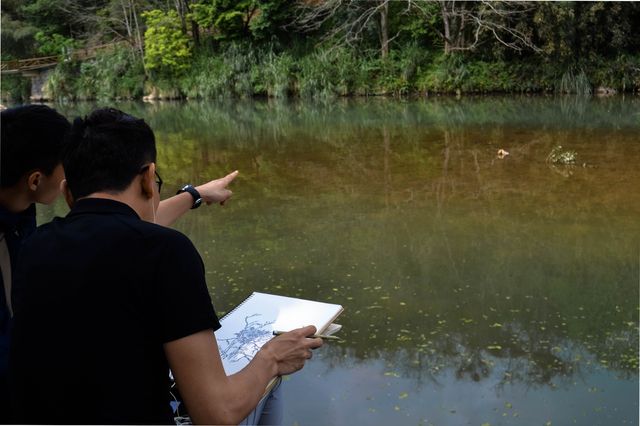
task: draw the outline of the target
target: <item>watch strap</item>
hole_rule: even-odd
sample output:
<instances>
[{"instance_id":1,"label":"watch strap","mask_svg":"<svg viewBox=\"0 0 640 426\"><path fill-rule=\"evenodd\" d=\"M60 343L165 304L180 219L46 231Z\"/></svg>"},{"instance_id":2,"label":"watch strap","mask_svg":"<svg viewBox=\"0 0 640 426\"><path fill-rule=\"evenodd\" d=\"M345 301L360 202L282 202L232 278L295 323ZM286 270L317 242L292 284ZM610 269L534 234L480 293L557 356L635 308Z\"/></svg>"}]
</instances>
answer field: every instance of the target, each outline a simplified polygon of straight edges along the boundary
<instances>
[{"instance_id":1,"label":"watch strap","mask_svg":"<svg viewBox=\"0 0 640 426\"><path fill-rule=\"evenodd\" d=\"M200 194L193 185L189 184L187 184L177 191L176 195L184 192L188 192L192 197L194 202L191 208L191 209L195 209L199 207L202 203L202 198Z\"/></svg>"}]
</instances>

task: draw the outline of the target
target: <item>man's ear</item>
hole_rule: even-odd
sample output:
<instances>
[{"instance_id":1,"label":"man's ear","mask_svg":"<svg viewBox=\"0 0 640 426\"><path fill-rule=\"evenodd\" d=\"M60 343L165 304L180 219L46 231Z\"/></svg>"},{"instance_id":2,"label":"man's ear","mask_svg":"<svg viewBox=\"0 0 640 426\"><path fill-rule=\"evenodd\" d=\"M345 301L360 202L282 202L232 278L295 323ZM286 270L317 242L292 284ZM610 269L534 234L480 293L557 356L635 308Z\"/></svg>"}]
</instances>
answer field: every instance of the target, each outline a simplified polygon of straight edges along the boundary
<instances>
[{"instance_id":1,"label":"man's ear","mask_svg":"<svg viewBox=\"0 0 640 426\"><path fill-rule=\"evenodd\" d=\"M60 190L62 193L69 208L72 208L74 204L74 199L68 187L68 185L66 179L63 179L60 184Z\"/></svg>"},{"instance_id":2,"label":"man's ear","mask_svg":"<svg viewBox=\"0 0 640 426\"><path fill-rule=\"evenodd\" d=\"M154 186L156 185L155 180L155 173L156 167L155 163L150 163L148 168L141 176L140 184L142 195L148 199L153 198L154 194Z\"/></svg>"},{"instance_id":3,"label":"man's ear","mask_svg":"<svg viewBox=\"0 0 640 426\"><path fill-rule=\"evenodd\" d=\"M35 192L37 190L40 183L43 175L41 171L34 171L27 176L27 181L28 187L30 190Z\"/></svg>"}]
</instances>

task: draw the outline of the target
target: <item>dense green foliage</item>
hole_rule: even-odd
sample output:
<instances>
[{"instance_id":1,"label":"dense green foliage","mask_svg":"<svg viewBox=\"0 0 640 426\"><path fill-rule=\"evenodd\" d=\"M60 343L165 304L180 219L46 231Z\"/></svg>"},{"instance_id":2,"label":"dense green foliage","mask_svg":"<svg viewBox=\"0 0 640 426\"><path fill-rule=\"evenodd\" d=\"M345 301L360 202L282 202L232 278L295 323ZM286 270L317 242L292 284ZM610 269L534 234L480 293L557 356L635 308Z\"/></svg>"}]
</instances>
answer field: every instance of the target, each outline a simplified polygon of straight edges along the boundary
<instances>
[{"instance_id":1,"label":"dense green foliage","mask_svg":"<svg viewBox=\"0 0 640 426\"><path fill-rule=\"evenodd\" d=\"M365 1L326 0L318 2L290 2L282 0L177 0L171 3L158 0L9 0L2 3L2 60L53 54L67 57L76 48L127 39L130 52L109 53L80 64L60 63L48 85L49 92L55 98L140 97L145 93L153 96L198 98L263 96L308 98L361 95L429 93L548 92L591 94L601 86L624 92L640 88L640 35L634 29L640 27L640 4L611 2L491 2ZM14 98L24 96L26 83L17 78L3 79L2 95Z\"/></svg>"},{"instance_id":2,"label":"dense green foliage","mask_svg":"<svg viewBox=\"0 0 640 426\"><path fill-rule=\"evenodd\" d=\"M72 38L65 37L59 34L55 33L51 35L47 35L44 31L39 31L34 35L38 45L38 53L47 56L53 56L60 55L65 56L66 53L69 52L75 48L80 46L80 42Z\"/></svg>"},{"instance_id":3,"label":"dense green foliage","mask_svg":"<svg viewBox=\"0 0 640 426\"><path fill-rule=\"evenodd\" d=\"M160 10L151 10L141 15L146 19L147 29L144 34L145 38L145 46L144 63L147 70L159 76L178 76L188 68L191 55L191 51L189 47L189 40L186 34L181 31L179 17L176 11L171 10L166 13Z\"/></svg>"},{"instance_id":4,"label":"dense green foliage","mask_svg":"<svg viewBox=\"0 0 640 426\"><path fill-rule=\"evenodd\" d=\"M117 48L112 51L100 53L94 60L82 62L72 61L60 63L49 78L48 87L52 97L61 100L117 99L126 99L141 98L144 90L144 69L142 61L129 49Z\"/></svg>"}]
</instances>

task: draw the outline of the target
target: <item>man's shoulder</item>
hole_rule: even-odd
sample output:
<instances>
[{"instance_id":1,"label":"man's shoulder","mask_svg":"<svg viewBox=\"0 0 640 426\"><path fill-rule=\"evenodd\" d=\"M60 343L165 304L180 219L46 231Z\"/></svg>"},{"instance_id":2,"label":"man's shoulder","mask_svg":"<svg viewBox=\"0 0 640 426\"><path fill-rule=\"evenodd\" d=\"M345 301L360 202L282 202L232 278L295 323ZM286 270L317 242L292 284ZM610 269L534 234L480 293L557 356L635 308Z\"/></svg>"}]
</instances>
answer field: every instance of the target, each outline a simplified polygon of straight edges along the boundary
<instances>
[{"instance_id":1,"label":"man's shoulder","mask_svg":"<svg viewBox=\"0 0 640 426\"><path fill-rule=\"evenodd\" d=\"M131 236L136 235L137 238L144 241L143 245L153 247L160 247L163 249L157 253L164 253L164 256L168 256L173 259L181 259L194 257L199 259L200 256L192 241L186 235L179 231L174 229L139 219L125 218L127 225L131 227Z\"/></svg>"},{"instance_id":2,"label":"man's shoulder","mask_svg":"<svg viewBox=\"0 0 640 426\"><path fill-rule=\"evenodd\" d=\"M194 248L193 244L189 238L180 231L167 227L136 218L121 216L114 216L113 219L120 221L126 227L120 232L129 233L130 231L132 238L135 234L137 237L168 248L180 249L181 248Z\"/></svg>"},{"instance_id":3,"label":"man's shoulder","mask_svg":"<svg viewBox=\"0 0 640 426\"><path fill-rule=\"evenodd\" d=\"M166 246L179 247L194 247L192 242L186 235L179 231L174 229L153 223L148 222L141 220L133 222L133 225L142 236L156 240Z\"/></svg>"},{"instance_id":4,"label":"man's shoulder","mask_svg":"<svg viewBox=\"0 0 640 426\"><path fill-rule=\"evenodd\" d=\"M167 247L185 248L186 247L193 248L193 244L188 237L179 231L163 226L136 218L119 215L102 215L98 217L94 216L89 220L102 222L100 227L92 227L91 232L102 234L106 237L117 237L134 240L141 239ZM61 233L65 234L86 231L87 227L74 222L79 217L67 217L55 217L51 222L39 226L35 232L28 240L32 243L42 239L49 239L55 234Z\"/></svg>"},{"instance_id":5,"label":"man's shoulder","mask_svg":"<svg viewBox=\"0 0 640 426\"><path fill-rule=\"evenodd\" d=\"M64 218L56 217L49 222L39 225L31 234L26 240L26 243L37 240L39 238L46 237L55 227L59 221Z\"/></svg>"},{"instance_id":6,"label":"man's shoulder","mask_svg":"<svg viewBox=\"0 0 640 426\"><path fill-rule=\"evenodd\" d=\"M28 208L20 212L12 212L0 204L0 230L5 231L17 232L18 234L24 236L34 231L36 227L36 209L35 204L31 204Z\"/></svg>"}]
</instances>

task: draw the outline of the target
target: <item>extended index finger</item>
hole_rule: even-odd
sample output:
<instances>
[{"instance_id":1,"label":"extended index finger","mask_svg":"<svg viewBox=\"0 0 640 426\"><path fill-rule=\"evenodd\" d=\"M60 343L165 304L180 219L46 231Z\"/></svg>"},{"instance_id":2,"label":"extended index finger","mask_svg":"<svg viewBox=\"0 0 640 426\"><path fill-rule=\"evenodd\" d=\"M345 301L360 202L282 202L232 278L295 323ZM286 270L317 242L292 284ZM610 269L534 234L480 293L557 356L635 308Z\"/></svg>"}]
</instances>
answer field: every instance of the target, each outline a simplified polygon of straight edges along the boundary
<instances>
[{"instance_id":1,"label":"extended index finger","mask_svg":"<svg viewBox=\"0 0 640 426\"><path fill-rule=\"evenodd\" d=\"M238 170L235 171L227 175L223 178L227 186L230 183L238 176L239 172Z\"/></svg>"}]
</instances>

